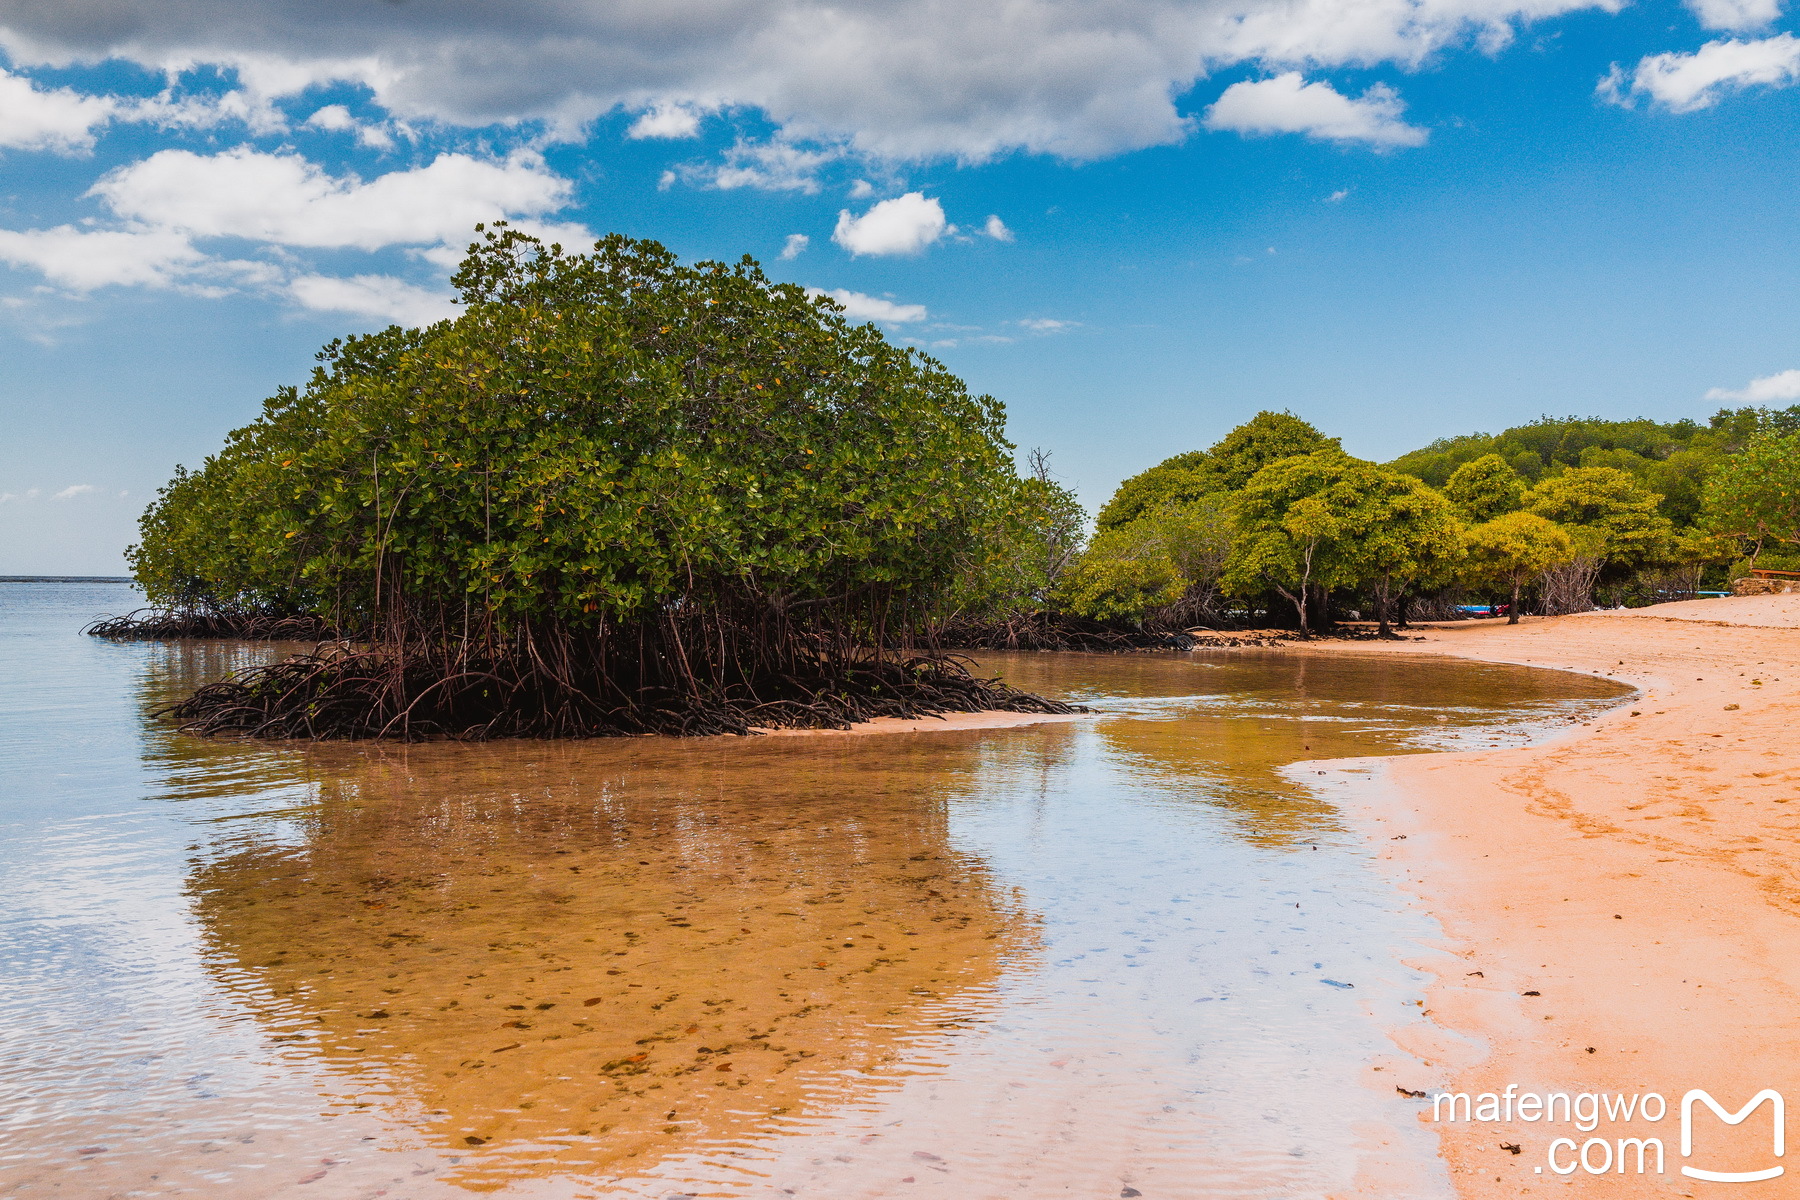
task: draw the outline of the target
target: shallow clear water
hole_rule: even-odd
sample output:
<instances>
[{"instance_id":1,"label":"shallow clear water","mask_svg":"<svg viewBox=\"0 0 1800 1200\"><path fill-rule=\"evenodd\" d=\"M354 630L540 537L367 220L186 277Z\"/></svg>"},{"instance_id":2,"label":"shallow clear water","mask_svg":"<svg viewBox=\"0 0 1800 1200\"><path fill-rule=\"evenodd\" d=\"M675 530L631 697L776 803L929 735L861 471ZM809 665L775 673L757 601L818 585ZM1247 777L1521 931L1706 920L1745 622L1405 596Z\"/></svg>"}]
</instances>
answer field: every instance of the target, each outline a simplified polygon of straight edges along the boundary
<instances>
[{"instance_id":1,"label":"shallow clear water","mask_svg":"<svg viewBox=\"0 0 1800 1200\"><path fill-rule=\"evenodd\" d=\"M122 585L0 585L0 1189L9 1195L830 1196L1321 1196L1386 1158L1426 1164L1420 1195L1448 1191L1411 1109L1366 1081L1420 981L1398 959L1433 930L1382 879L1330 803L1306 790L1304 760L1510 741L1620 696L1613 683L1526 668L1280 653L992 656L983 665L1026 687L1087 700L1103 715L1073 723L925 734L397 747L262 745L191 740L148 714L189 687L269 654L267 646L99 643L76 632L88 617L133 606Z\"/></svg>"}]
</instances>

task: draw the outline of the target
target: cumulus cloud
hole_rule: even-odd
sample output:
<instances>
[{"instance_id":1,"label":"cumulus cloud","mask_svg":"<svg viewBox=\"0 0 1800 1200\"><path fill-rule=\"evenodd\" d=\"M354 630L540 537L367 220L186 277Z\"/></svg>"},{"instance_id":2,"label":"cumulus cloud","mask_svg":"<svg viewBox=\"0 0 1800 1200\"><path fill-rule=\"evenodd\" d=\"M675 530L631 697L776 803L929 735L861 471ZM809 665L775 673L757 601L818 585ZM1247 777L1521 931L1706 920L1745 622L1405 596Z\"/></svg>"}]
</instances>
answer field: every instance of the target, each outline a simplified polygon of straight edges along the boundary
<instances>
[{"instance_id":1,"label":"cumulus cloud","mask_svg":"<svg viewBox=\"0 0 1800 1200\"><path fill-rule=\"evenodd\" d=\"M293 280L289 289L294 299L306 308L320 311L345 312L411 326L422 326L457 315L458 310L451 296L416 286L394 277L379 275L359 275L349 278L309 275Z\"/></svg>"},{"instance_id":2,"label":"cumulus cloud","mask_svg":"<svg viewBox=\"0 0 1800 1200\"><path fill-rule=\"evenodd\" d=\"M87 484L78 484L66 488L52 495L52 500L67 500L82 495L95 492L97 488L93 485Z\"/></svg>"},{"instance_id":3,"label":"cumulus cloud","mask_svg":"<svg viewBox=\"0 0 1800 1200\"><path fill-rule=\"evenodd\" d=\"M854 216L847 210L841 210L831 239L854 255L895 255L916 253L943 236L948 227L940 202L919 192L910 192L901 196L878 202L861 216Z\"/></svg>"},{"instance_id":4,"label":"cumulus cloud","mask_svg":"<svg viewBox=\"0 0 1800 1200\"><path fill-rule=\"evenodd\" d=\"M49 150L64 153L86 150L94 144L94 129L111 119L119 105L112 98L83 95L68 88L39 89L29 79L0 69L0 147L28 150Z\"/></svg>"},{"instance_id":5,"label":"cumulus cloud","mask_svg":"<svg viewBox=\"0 0 1800 1200\"><path fill-rule=\"evenodd\" d=\"M1103 5L1051 0L976 0L951 6L927 0L848 6L824 0L670 0L657 4L520 0L504 5L409 5L402 20L388 4L320 6L273 0L160 0L151 11L126 0L96 0L80 5L0 0L0 44L18 65L126 59L159 71L208 63L233 69L251 98L292 95L338 80L369 87L378 103L398 116L477 126L540 119L567 136L600 112L742 108L760 111L785 137L877 158L982 160L1017 150L1083 160L1181 140L1189 130L1174 101L1209 71L1251 61L1273 69L1418 62L1457 44L1499 47L1522 25L1580 9L1616 10L1623 0L1118 0Z\"/></svg>"},{"instance_id":6,"label":"cumulus cloud","mask_svg":"<svg viewBox=\"0 0 1800 1200\"><path fill-rule=\"evenodd\" d=\"M1271 78L1233 83L1207 111L1203 122L1208 129L1233 131L1247 135L1298 133L1317 139L1344 142L1360 142L1379 147L1416 146L1426 142L1427 132L1400 119L1405 108L1395 92L1383 84L1373 85L1358 98L1345 97L1326 82L1305 83L1299 72L1288 72Z\"/></svg>"},{"instance_id":7,"label":"cumulus cloud","mask_svg":"<svg viewBox=\"0 0 1800 1200\"><path fill-rule=\"evenodd\" d=\"M334 177L299 155L238 148L210 156L169 149L108 173L90 190L122 218L165 230L176 230L198 237L237 237L289 246L374 249L397 244L431 243L466 237L475 223L509 214L538 215L564 206L572 187L534 156L520 155L504 161L480 160L463 154L442 154L428 166L385 174L366 182L352 176Z\"/></svg>"},{"instance_id":8,"label":"cumulus cloud","mask_svg":"<svg viewBox=\"0 0 1800 1200\"><path fill-rule=\"evenodd\" d=\"M781 260L790 261L796 258L808 248L810 241L808 235L796 233L788 235L779 256Z\"/></svg>"},{"instance_id":9,"label":"cumulus cloud","mask_svg":"<svg viewBox=\"0 0 1800 1200\"><path fill-rule=\"evenodd\" d=\"M1007 227L998 215L990 215L985 224L982 231L985 236L1001 242L1011 242L1015 240L1015 236L1012 230Z\"/></svg>"},{"instance_id":10,"label":"cumulus cloud","mask_svg":"<svg viewBox=\"0 0 1800 1200\"><path fill-rule=\"evenodd\" d=\"M305 126L328 132L354 132L360 144L381 150L391 149L395 143L392 135L378 125L366 125L356 120L345 105L334 105L324 106L313 113L305 122Z\"/></svg>"},{"instance_id":11,"label":"cumulus cloud","mask_svg":"<svg viewBox=\"0 0 1800 1200\"><path fill-rule=\"evenodd\" d=\"M642 114L627 130L627 137L634 139L683 139L698 136L701 116L694 109L680 104L658 104Z\"/></svg>"},{"instance_id":12,"label":"cumulus cloud","mask_svg":"<svg viewBox=\"0 0 1800 1200\"><path fill-rule=\"evenodd\" d=\"M1781 14L1780 0L1688 0L1688 6L1704 28L1731 31L1742 31L1760 29L1771 23Z\"/></svg>"},{"instance_id":13,"label":"cumulus cloud","mask_svg":"<svg viewBox=\"0 0 1800 1200\"><path fill-rule=\"evenodd\" d=\"M899 324L923 321L929 316L924 305L898 303L845 289L824 290L815 288L807 288L808 295L827 296L843 307L847 316L853 319Z\"/></svg>"},{"instance_id":14,"label":"cumulus cloud","mask_svg":"<svg viewBox=\"0 0 1800 1200\"><path fill-rule=\"evenodd\" d=\"M1788 369L1772 375L1753 379L1742 389L1731 389L1713 388L1707 392L1705 398L1710 401L1730 401L1759 404L1800 401L1800 369Z\"/></svg>"},{"instance_id":15,"label":"cumulus cloud","mask_svg":"<svg viewBox=\"0 0 1800 1200\"><path fill-rule=\"evenodd\" d=\"M820 169L842 157L842 150L807 148L782 140L765 142L740 142L725 153L722 163L682 168L682 175L689 182L724 190L747 188L777 191L798 191L811 194L819 190L817 176Z\"/></svg>"},{"instance_id":16,"label":"cumulus cloud","mask_svg":"<svg viewBox=\"0 0 1800 1200\"><path fill-rule=\"evenodd\" d=\"M151 124L164 128L212 129L240 122L254 135L284 134L289 128L285 113L266 96L241 88L226 91L178 95L172 86L156 96L117 100L118 120Z\"/></svg>"},{"instance_id":17,"label":"cumulus cloud","mask_svg":"<svg viewBox=\"0 0 1800 1200\"><path fill-rule=\"evenodd\" d=\"M313 113L305 123L309 126L329 131L340 131L354 129L358 124L345 105L334 104L322 107Z\"/></svg>"},{"instance_id":18,"label":"cumulus cloud","mask_svg":"<svg viewBox=\"0 0 1800 1200\"><path fill-rule=\"evenodd\" d=\"M150 229L112 230L83 230L68 224L48 229L19 231L0 230L0 260L13 266L35 269L52 282L79 292L110 285L168 285L177 277L199 267L207 257L177 231Z\"/></svg>"},{"instance_id":19,"label":"cumulus cloud","mask_svg":"<svg viewBox=\"0 0 1800 1200\"><path fill-rule=\"evenodd\" d=\"M1788 87L1800 80L1800 39L1784 32L1768 38L1752 40L1724 39L1710 42L1691 54L1672 52L1644 57L1630 73L1615 65L1610 74L1601 80L1596 91L1602 98L1626 107L1642 99L1677 113L1695 111L1716 104L1726 93L1756 86Z\"/></svg>"},{"instance_id":20,"label":"cumulus cloud","mask_svg":"<svg viewBox=\"0 0 1800 1200\"><path fill-rule=\"evenodd\" d=\"M246 290L277 296L304 307L419 325L453 313L449 296L382 273L333 278L311 269L297 250L378 250L399 247L443 272L461 257L454 245L468 238L475 223L503 218L547 240L577 247L593 237L583 226L546 219L570 200L572 187L530 153L497 160L445 153L426 166L373 177L335 176L292 152L268 153L241 147L209 156L169 149L105 174L87 193L107 206L115 220L26 230L0 230L0 262L39 272L48 282L79 294L114 285L178 288L190 294L215 297ZM247 254L232 257L210 251L207 244L220 238L252 243ZM342 120L334 113L316 123L325 129L340 128Z\"/></svg>"}]
</instances>

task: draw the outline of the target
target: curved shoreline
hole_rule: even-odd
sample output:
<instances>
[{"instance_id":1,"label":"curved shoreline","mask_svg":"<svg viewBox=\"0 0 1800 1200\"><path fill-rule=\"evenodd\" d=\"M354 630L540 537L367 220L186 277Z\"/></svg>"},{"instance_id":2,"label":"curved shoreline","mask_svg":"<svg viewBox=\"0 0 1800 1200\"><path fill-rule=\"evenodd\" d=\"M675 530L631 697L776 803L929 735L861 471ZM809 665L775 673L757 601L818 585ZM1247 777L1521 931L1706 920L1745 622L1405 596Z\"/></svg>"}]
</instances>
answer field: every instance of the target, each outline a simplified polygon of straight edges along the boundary
<instances>
[{"instance_id":1,"label":"curved shoreline","mask_svg":"<svg viewBox=\"0 0 1800 1200\"><path fill-rule=\"evenodd\" d=\"M1427 653L1605 675L1640 687L1628 703L1529 747L1380 759L1383 788L1364 805L1365 832L1398 883L1439 920L1448 942L1418 966L1436 977L1424 1005L1433 1025L1396 1027L1396 1042L1417 1060L1371 1080L1431 1093L1569 1092L1632 1096L1656 1092L1676 1107L1686 1090L1703 1087L1734 1111L1765 1087L1793 1093L1800 1052L1800 865L1800 594L1689 602L1500 625L1433 628L1421 642L1314 646L1308 653ZM1406 1115L1434 1125L1458 1196L1486 1199L1574 1184L1584 1196L1638 1196L1656 1184L1681 1183L1680 1120L1600 1120L1595 1130L1517 1120L1434 1124L1428 1103L1408 1097ZM1664 1171L1653 1184L1634 1172L1568 1173L1569 1147L1546 1157L1556 1137L1659 1138L1665 1147ZM1715 1158L1769 1159L1769 1127L1761 1117L1743 1128L1705 1127Z\"/></svg>"}]
</instances>

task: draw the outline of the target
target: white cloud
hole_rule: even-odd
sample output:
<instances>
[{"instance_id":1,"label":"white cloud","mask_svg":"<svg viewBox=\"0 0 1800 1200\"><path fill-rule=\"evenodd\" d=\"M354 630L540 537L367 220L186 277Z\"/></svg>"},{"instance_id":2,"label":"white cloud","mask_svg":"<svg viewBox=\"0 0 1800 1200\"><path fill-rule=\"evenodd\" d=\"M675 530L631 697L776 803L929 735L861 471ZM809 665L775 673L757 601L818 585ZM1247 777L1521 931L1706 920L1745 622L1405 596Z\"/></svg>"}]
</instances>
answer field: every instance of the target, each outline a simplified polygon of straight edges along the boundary
<instances>
[{"instance_id":1,"label":"white cloud","mask_svg":"<svg viewBox=\"0 0 1800 1200\"><path fill-rule=\"evenodd\" d=\"M366 125L357 121L344 105L328 105L314 112L304 123L309 127L329 132L354 132L360 144L379 150L393 149L394 140L391 134L378 125Z\"/></svg>"},{"instance_id":2,"label":"white cloud","mask_svg":"<svg viewBox=\"0 0 1800 1200\"><path fill-rule=\"evenodd\" d=\"M243 123L252 134L272 136L288 130L286 115L266 96L240 88L219 93L206 93L178 96L171 87L155 97L118 100L118 120L157 125L162 128L210 129L233 123Z\"/></svg>"},{"instance_id":3,"label":"white cloud","mask_svg":"<svg viewBox=\"0 0 1800 1200\"><path fill-rule=\"evenodd\" d=\"M1756 86L1785 87L1800 82L1800 39L1784 32L1765 39L1751 40L1723 39L1707 43L1692 54L1670 52L1644 57L1629 74L1615 64L1611 73L1600 81L1596 91L1607 100L1627 107L1641 97L1678 114L1708 107L1717 102L1726 92Z\"/></svg>"},{"instance_id":4,"label":"white cloud","mask_svg":"<svg viewBox=\"0 0 1800 1200\"><path fill-rule=\"evenodd\" d=\"M1743 389L1736 390L1713 388L1706 393L1705 399L1712 401L1735 401L1756 404L1800 401L1800 369L1788 369L1769 376L1755 378Z\"/></svg>"},{"instance_id":5,"label":"white cloud","mask_svg":"<svg viewBox=\"0 0 1800 1200\"><path fill-rule=\"evenodd\" d=\"M165 230L176 230L198 237L236 237L288 246L377 249L388 245L430 243L467 237L475 223L513 214L540 214L567 204L572 186L532 156L520 155L504 161L481 160L462 154L442 154L427 167L388 173L366 183L354 177L336 178L294 153L269 154L241 146L209 157L184 150L166 150L107 174L90 190L121 217Z\"/></svg>"},{"instance_id":6,"label":"white cloud","mask_svg":"<svg viewBox=\"0 0 1800 1200\"><path fill-rule=\"evenodd\" d=\"M391 276L359 275L349 278L309 275L294 279L289 289L294 299L308 309L351 313L411 326L421 326L458 315L458 310L451 296L421 288Z\"/></svg>"},{"instance_id":7,"label":"white cloud","mask_svg":"<svg viewBox=\"0 0 1800 1200\"><path fill-rule=\"evenodd\" d=\"M1289 72L1271 78L1234 83L1207 111L1203 122L1208 129L1233 131L1247 135L1301 133L1316 139L1364 143L1379 147L1422 145L1428 137L1426 130L1406 124L1401 118L1405 108L1395 92L1383 84L1374 84L1359 98L1345 97L1326 82L1305 83L1299 72Z\"/></svg>"},{"instance_id":8,"label":"white cloud","mask_svg":"<svg viewBox=\"0 0 1800 1200\"><path fill-rule=\"evenodd\" d=\"M87 484L78 484L66 488L52 495L52 500L67 500L81 495L96 492L97 488L93 485Z\"/></svg>"},{"instance_id":9,"label":"white cloud","mask_svg":"<svg viewBox=\"0 0 1800 1200\"><path fill-rule=\"evenodd\" d=\"M796 258L808 248L810 241L808 235L796 233L788 235L779 256L781 260L790 261Z\"/></svg>"},{"instance_id":10,"label":"white cloud","mask_svg":"<svg viewBox=\"0 0 1800 1200\"><path fill-rule=\"evenodd\" d=\"M723 163L681 167L680 176L689 182L722 190L745 188L775 191L798 191L811 194L820 190L816 175L822 167L843 157L838 149L808 149L783 140L767 142L741 142L725 153Z\"/></svg>"},{"instance_id":11,"label":"white cloud","mask_svg":"<svg viewBox=\"0 0 1800 1200\"><path fill-rule=\"evenodd\" d=\"M923 321L929 316L924 305L898 303L845 289L824 290L816 288L807 288L808 295L827 296L843 307L847 316L853 319L901 324Z\"/></svg>"},{"instance_id":12,"label":"white cloud","mask_svg":"<svg viewBox=\"0 0 1800 1200\"><path fill-rule=\"evenodd\" d=\"M448 295L379 273L337 279L315 271L295 249L382 249L397 246L444 272L455 266L476 222L505 217L526 232L576 248L593 239L584 226L542 219L569 201L572 186L529 153L497 161L445 153L426 166L364 179L334 176L292 152L272 154L241 147L212 156L171 149L109 172L88 192L112 209L112 228L98 222L30 230L0 230L0 262L37 271L50 283L80 293L115 284L179 289L191 295L218 297L248 290L309 307L413 324L431 322L454 312ZM260 244L246 257L230 258L207 252L206 240L230 237ZM319 128L341 129L343 119L333 113L316 122Z\"/></svg>"},{"instance_id":13,"label":"white cloud","mask_svg":"<svg viewBox=\"0 0 1800 1200\"><path fill-rule=\"evenodd\" d=\"M323 107L314 112L305 123L309 126L329 131L339 131L355 129L358 124L345 105L335 104Z\"/></svg>"},{"instance_id":14,"label":"white cloud","mask_svg":"<svg viewBox=\"0 0 1800 1200\"><path fill-rule=\"evenodd\" d=\"M150 20L119 0L82 4L0 0L0 42L17 65L124 59L161 71L211 63L235 70L251 107L337 80L363 85L396 116L477 126L541 119L565 137L593 116L617 109L638 113L680 105L711 112L734 106L757 111L790 140L846 148L861 156L900 161L942 157L975 162L1018 150L1083 160L1181 140L1189 131L1174 101L1205 74L1250 61L1270 69L1415 64L1458 44L1498 48L1523 24L1582 9L1616 10L1623 0L1113 0L1101 5L1049 0L891 0L850 6L823 0L670 0L657 4L517 0L505 5L444 4L408 7L402 21L388 4L320 6L276 0L159 0Z\"/></svg>"},{"instance_id":15,"label":"white cloud","mask_svg":"<svg viewBox=\"0 0 1800 1200\"><path fill-rule=\"evenodd\" d=\"M916 253L937 240L946 232L947 222L940 202L919 192L910 192L901 196L878 202L860 217L852 216L848 210L841 210L831 239L854 255L891 255Z\"/></svg>"},{"instance_id":16,"label":"white cloud","mask_svg":"<svg viewBox=\"0 0 1800 1200\"><path fill-rule=\"evenodd\" d=\"M701 116L694 109L680 104L659 104L646 111L628 128L626 136L633 139L683 139L698 136Z\"/></svg>"},{"instance_id":17,"label":"white cloud","mask_svg":"<svg viewBox=\"0 0 1800 1200\"><path fill-rule=\"evenodd\" d=\"M35 269L52 282L81 292L109 285L138 285L167 286L179 276L200 267L207 258L180 232L154 229L83 230L67 224L48 229L22 231L0 230L0 260L11 265Z\"/></svg>"},{"instance_id":18,"label":"white cloud","mask_svg":"<svg viewBox=\"0 0 1800 1200\"><path fill-rule=\"evenodd\" d=\"M78 153L92 148L97 130L110 123L140 123L166 128L210 128L239 121L261 136L287 130L285 115L264 96L242 89L177 97L172 88L150 98L85 94L68 87L43 88L24 75L0 68L0 148ZM307 123L317 129L356 129L365 144L380 146L391 144L391 137L378 128L358 126L343 105L329 105L317 111ZM5 43L5 29L0 27L0 47Z\"/></svg>"},{"instance_id":19,"label":"white cloud","mask_svg":"<svg viewBox=\"0 0 1800 1200\"><path fill-rule=\"evenodd\" d=\"M1005 242L1011 242L1015 240L1015 235L1004 223L998 215L989 215L982 232L987 236L995 240Z\"/></svg>"},{"instance_id":20,"label":"white cloud","mask_svg":"<svg viewBox=\"0 0 1800 1200\"><path fill-rule=\"evenodd\" d=\"M875 194L875 189L869 181L864 179L856 179L851 185L848 192L848 197L853 200L870 198Z\"/></svg>"},{"instance_id":21,"label":"white cloud","mask_svg":"<svg viewBox=\"0 0 1800 1200\"><path fill-rule=\"evenodd\" d=\"M1687 5L1705 29L1743 31L1763 28L1775 20L1781 13L1780 0L1687 0Z\"/></svg>"},{"instance_id":22,"label":"white cloud","mask_svg":"<svg viewBox=\"0 0 1800 1200\"><path fill-rule=\"evenodd\" d=\"M1079 322L1047 318L1021 319L1016 322L1018 326L1034 333L1045 334L1062 332L1079 326Z\"/></svg>"},{"instance_id":23,"label":"white cloud","mask_svg":"<svg viewBox=\"0 0 1800 1200\"><path fill-rule=\"evenodd\" d=\"M0 147L28 150L47 150L68 153L89 149L94 143L94 129L111 119L119 105L111 98L82 95L68 88L41 90L26 78L0 69Z\"/></svg>"},{"instance_id":24,"label":"white cloud","mask_svg":"<svg viewBox=\"0 0 1800 1200\"><path fill-rule=\"evenodd\" d=\"M1330 203L1340 203L1350 195L1349 189L1340 189L1331 193L1325 198L1325 202Z\"/></svg>"}]
</instances>

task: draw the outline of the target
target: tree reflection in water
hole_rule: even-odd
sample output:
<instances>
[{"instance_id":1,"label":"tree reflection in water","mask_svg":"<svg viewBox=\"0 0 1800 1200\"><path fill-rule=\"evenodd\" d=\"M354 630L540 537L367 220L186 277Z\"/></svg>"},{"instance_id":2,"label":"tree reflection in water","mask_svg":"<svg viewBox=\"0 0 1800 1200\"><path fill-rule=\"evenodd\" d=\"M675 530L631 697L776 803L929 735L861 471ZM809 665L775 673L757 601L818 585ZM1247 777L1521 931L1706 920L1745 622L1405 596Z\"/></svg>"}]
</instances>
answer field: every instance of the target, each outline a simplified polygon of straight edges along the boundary
<instances>
[{"instance_id":1,"label":"tree reflection in water","mask_svg":"<svg viewBox=\"0 0 1800 1200\"><path fill-rule=\"evenodd\" d=\"M947 844L944 799L969 777L978 742L955 734L946 738L774 738L749 742L509 743L399 747L316 746L277 754L312 774L305 802L229 824L192 872L189 888L214 970L280 1042L358 1080L392 1114L462 1160L455 1174L467 1185L496 1186L522 1173L634 1174L671 1155L726 1149L846 1102L914 1069L958 1026L982 1019L1003 970L1033 953L1034 929L978 861ZM267 750L198 748L211 774L242 775L238 758Z\"/></svg>"},{"instance_id":2,"label":"tree reflection in water","mask_svg":"<svg viewBox=\"0 0 1800 1200\"><path fill-rule=\"evenodd\" d=\"M1188 1008L1157 1023L1207 1047L1188 1069L1158 1033L1113 1040L1130 1016L1091 1000L1097 978L1130 977L1162 937L1210 948L1204 978L1255 995L1265 973L1232 974L1241 942L1306 936L1285 926L1192 931L1164 911L1171 895L1215 887L1230 904L1238 869L1268 875L1256 856L1345 838L1334 810L1291 776L1295 761L1427 749L1450 731L1484 738L1503 724L1590 706L1613 685L1509 668L1249 652L1226 655L1018 656L987 662L1030 690L1095 699L1117 714L1091 723L969 733L413 746L254 744L189 739L147 722L145 752L168 800L205 801L187 886L211 979L260 1030L297 1110L354 1116L371 1150L418 1148L429 1183L530 1196L571 1183L621 1195L656 1178L754 1189L784 1140L799 1153L840 1142L780 1134L866 1128L843 1114L881 1109L913 1078L957 1096L991 1143L997 1179L1021 1170L1046 1118L1022 1097L1071 1098L1061 1071L1026 1034L971 1039L960 1031L1030 1024L1028 992L1063 1045L1094 1041L1141 1089L1228 1078L1258 1041L1236 1022ZM952 808L970 821L1029 797L1027 821L994 841L1012 884L1034 858L1069 885L1058 919L1068 963L1049 963L1036 916L949 827ZM142 693L147 708L268 648L193 645L160 647ZM1318 1019L1312 989L1262 998L1253 1024L1303 1042ZM1143 908L1172 920L1130 932L1132 955L1104 967L1101 915ZM1083 1118L1101 1141L1126 1137L1137 1109L1097 1107ZM392 1164L332 1167L333 1186L392 1183ZM1211 1150L1255 1166L1256 1131L1232 1127ZM348 1120L334 1123L328 1152L346 1158ZM1252 852L1241 864L1210 832Z\"/></svg>"},{"instance_id":3,"label":"tree reflection in water","mask_svg":"<svg viewBox=\"0 0 1800 1200\"><path fill-rule=\"evenodd\" d=\"M1096 700L1119 713L1096 725L1097 736L1148 798L1215 806L1247 843L1272 848L1304 847L1316 839L1345 832L1337 807L1295 779L1292 764L1308 761L1423 752L1457 745L1478 746L1503 743L1521 724L1587 711L1594 702L1621 695L1618 685L1584 676L1443 658L1357 655L1337 646L1325 655L1298 650L1246 650L1193 654L992 656L986 667L1003 670L1011 683L1029 690Z\"/></svg>"}]
</instances>

